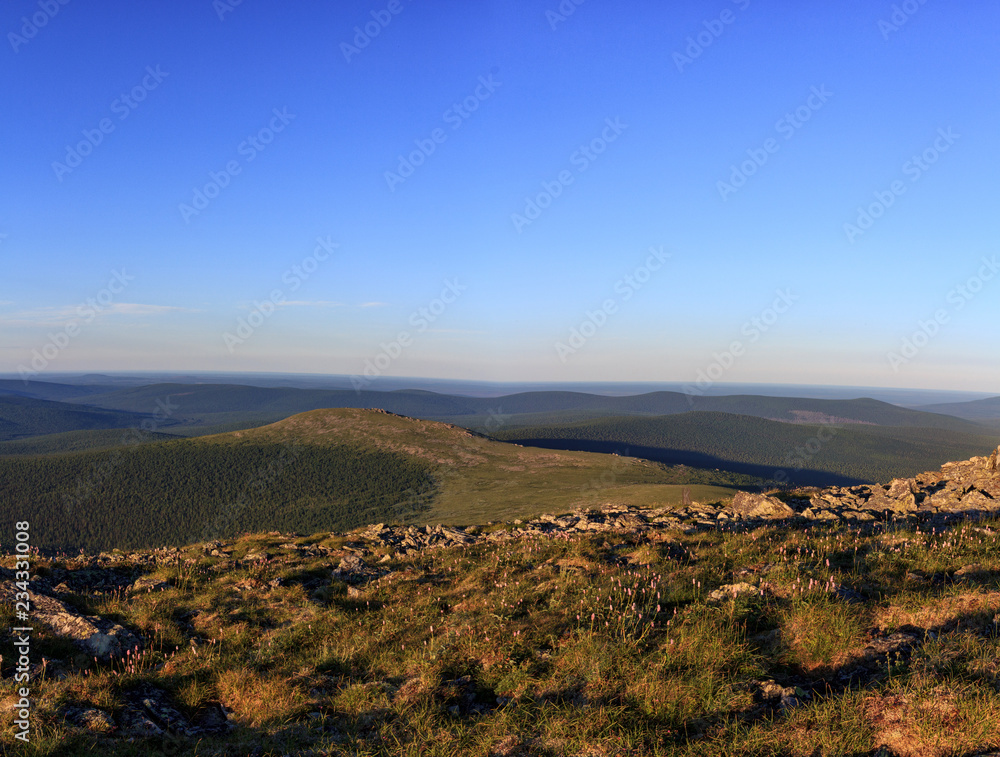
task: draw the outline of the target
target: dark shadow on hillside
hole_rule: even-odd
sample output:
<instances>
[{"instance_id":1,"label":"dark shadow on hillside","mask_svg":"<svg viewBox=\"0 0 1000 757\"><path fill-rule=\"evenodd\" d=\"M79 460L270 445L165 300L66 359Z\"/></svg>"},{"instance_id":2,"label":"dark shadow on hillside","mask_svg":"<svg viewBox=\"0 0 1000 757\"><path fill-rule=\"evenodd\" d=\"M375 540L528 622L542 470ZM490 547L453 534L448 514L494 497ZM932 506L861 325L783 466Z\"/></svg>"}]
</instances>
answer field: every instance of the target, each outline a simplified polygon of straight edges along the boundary
<instances>
[{"instance_id":1,"label":"dark shadow on hillside","mask_svg":"<svg viewBox=\"0 0 1000 757\"><path fill-rule=\"evenodd\" d=\"M852 486L869 483L870 481L823 470L786 468L733 461L698 452L677 449L628 445L618 442L592 440L516 439L516 443L526 446L550 449L624 455L672 465L684 465L689 467L712 470L716 469L751 476L761 480L761 488L770 488L776 480L799 486Z\"/></svg>"}]
</instances>

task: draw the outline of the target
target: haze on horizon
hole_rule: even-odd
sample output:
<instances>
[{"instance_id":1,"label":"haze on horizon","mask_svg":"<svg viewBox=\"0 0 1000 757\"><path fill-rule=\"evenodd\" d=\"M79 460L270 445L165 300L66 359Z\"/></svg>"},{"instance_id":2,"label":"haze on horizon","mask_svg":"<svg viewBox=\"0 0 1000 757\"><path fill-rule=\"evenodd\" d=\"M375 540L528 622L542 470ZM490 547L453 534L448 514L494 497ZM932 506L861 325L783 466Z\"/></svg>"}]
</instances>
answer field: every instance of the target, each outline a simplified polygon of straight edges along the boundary
<instances>
[{"instance_id":1,"label":"haze on horizon","mask_svg":"<svg viewBox=\"0 0 1000 757\"><path fill-rule=\"evenodd\" d=\"M1000 8L991 3L854 2L832 6L723 0L674 9L646 1L626 9L590 0L477 4L456 8L404 0L283 5L272 2L42 4L19 0L0 9L6 63L0 77L11 104L0 205L0 371L32 378L86 371L256 371L514 381L615 381L816 384L997 392L995 365L1000 323L997 175L1000 171L1000 64L995 55Z\"/></svg>"}]
</instances>

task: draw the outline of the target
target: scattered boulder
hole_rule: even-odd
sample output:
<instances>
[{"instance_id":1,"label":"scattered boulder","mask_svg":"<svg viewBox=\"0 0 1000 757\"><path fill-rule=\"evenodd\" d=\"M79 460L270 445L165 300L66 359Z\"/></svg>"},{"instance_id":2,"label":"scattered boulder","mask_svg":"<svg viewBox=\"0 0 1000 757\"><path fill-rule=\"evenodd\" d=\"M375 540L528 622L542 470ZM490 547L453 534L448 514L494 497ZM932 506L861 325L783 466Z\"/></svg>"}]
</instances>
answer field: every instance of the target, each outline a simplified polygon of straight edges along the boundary
<instances>
[{"instance_id":1,"label":"scattered boulder","mask_svg":"<svg viewBox=\"0 0 1000 757\"><path fill-rule=\"evenodd\" d=\"M756 494L740 491L734 497L731 507L732 511L746 519L756 519L771 520L788 518L795 515L795 511L789 506L776 498L761 494Z\"/></svg>"},{"instance_id":2,"label":"scattered boulder","mask_svg":"<svg viewBox=\"0 0 1000 757\"><path fill-rule=\"evenodd\" d=\"M964 566L957 570L954 574L954 578L960 580L966 580L986 573L987 571L982 565L977 563Z\"/></svg>"},{"instance_id":3,"label":"scattered boulder","mask_svg":"<svg viewBox=\"0 0 1000 757\"><path fill-rule=\"evenodd\" d=\"M713 604L717 604L729 599L735 599L742 595L753 594L757 594L759 591L758 587L745 582L725 585L710 593L706 601Z\"/></svg>"},{"instance_id":4,"label":"scattered boulder","mask_svg":"<svg viewBox=\"0 0 1000 757\"><path fill-rule=\"evenodd\" d=\"M161 591L169 588L169 584L166 580L150 576L143 576L132 583L128 590L129 594L135 594L145 592Z\"/></svg>"},{"instance_id":5,"label":"scattered boulder","mask_svg":"<svg viewBox=\"0 0 1000 757\"><path fill-rule=\"evenodd\" d=\"M104 661L114 657L119 657L142 646L140 639L131 632L120 625L104 618L93 616L84 616L53 597L29 592L32 620L46 625L56 634L72 640L86 654ZM15 588L12 584L0 585L0 599L13 605Z\"/></svg>"},{"instance_id":6,"label":"scattered boulder","mask_svg":"<svg viewBox=\"0 0 1000 757\"><path fill-rule=\"evenodd\" d=\"M352 554L347 554L340 562L337 571L342 574L346 574L363 573L367 567L366 563L359 556Z\"/></svg>"},{"instance_id":7,"label":"scattered boulder","mask_svg":"<svg viewBox=\"0 0 1000 757\"><path fill-rule=\"evenodd\" d=\"M97 733L108 733L115 729L114 722L109 713L96 708L71 707L66 708L63 713L66 720L73 725Z\"/></svg>"},{"instance_id":8,"label":"scattered boulder","mask_svg":"<svg viewBox=\"0 0 1000 757\"><path fill-rule=\"evenodd\" d=\"M802 704L800 697L800 691L793 687L784 687L772 680L759 682L755 698L771 706L778 706L783 710L790 709ZM807 697L806 692L801 692L802 699Z\"/></svg>"},{"instance_id":9,"label":"scattered boulder","mask_svg":"<svg viewBox=\"0 0 1000 757\"><path fill-rule=\"evenodd\" d=\"M889 661L892 657L901 658L907 655L913 647L921 641L921 637L914 633L901 631L873 639L862 652L861 656L865 662L880 662Z\"/></svg>"}]
</instances>

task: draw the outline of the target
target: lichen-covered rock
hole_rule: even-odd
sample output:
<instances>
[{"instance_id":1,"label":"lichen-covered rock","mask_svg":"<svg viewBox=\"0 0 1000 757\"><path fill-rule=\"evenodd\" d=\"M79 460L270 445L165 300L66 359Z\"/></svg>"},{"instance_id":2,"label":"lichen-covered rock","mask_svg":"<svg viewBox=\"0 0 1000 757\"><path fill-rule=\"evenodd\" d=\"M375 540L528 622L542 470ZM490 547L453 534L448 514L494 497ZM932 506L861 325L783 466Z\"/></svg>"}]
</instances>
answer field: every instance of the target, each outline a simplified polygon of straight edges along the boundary
<instances>
[{"instance_id":1,"label":"lichen-covered rock","mask_svg":"<svg viewBox=\"0 0 1000 757\"><path fill-rule=\"evenodd\" d=\"M131 632L120 625L104 618L93 616L85 616L53 597L29 592L31 622L43 623L56 634L72 640L88 655L103 660L121 656L142 646L140 639ZM0 600L13 604L16 590L13 585L6 583L0 586Z\"/></svg>"},{"instance_id":2,"label":"lichen-covered rock","mask_svg":"<svg viewBox=\"0 0 1000 757\"><path fill-rule=\"evenodd\" d=\"M863 509L901 514L916 512L918 508L914 479L894 479L887 487L873 486L872 494L864 505Z\"/></svg>"},{"instance_id":3,"label":"lichen-covered rock","mask_svg":"<svg viewBox=\"0 0 1000 757\"><path fill-rule=\"evenodd\" d=\"M744 582L739 583L724 585L709 594L707 602L713 604L720 603L728 599L735 599L742 595L757 594L760 590L754 585Z\"/></svg>"},{"instance_id":4,"label":"lichen-covered rock","mask_svg":"<svg viewBox=\"0 0 1000 757\"><path fill-rule=\"evenodd\" d=\"M167 581L162 579L150 576L142 576L131 585L128 590L130 594L159 591L164 590L170 586Z\"/></svg>"},{"instance_id":5,"label":"lichen-covered rock","mask_svg":"<svg viewBox=\"0 0 1000 757\"><path fill-rule=\"evenodd\" d=\"M67 707L64 712L65 719L73 725L93 732L104 733L111 732L116 727L110 715L105 711L95 708Z\"/></svg>"},{"instance_id":6,"label":"lichen-covered rock","mask_svg":"<svg viewBox=\"0 0 1000 757\"><path fill-rule=\"evenodd\" d=\"M748 519L763 519L767 520L788 518L794 516L795 512L791 507L777 499L766 495L749 493L740 491L734 497L731 507L732 511L741 516Z\"/></svg>"}]
</instances>

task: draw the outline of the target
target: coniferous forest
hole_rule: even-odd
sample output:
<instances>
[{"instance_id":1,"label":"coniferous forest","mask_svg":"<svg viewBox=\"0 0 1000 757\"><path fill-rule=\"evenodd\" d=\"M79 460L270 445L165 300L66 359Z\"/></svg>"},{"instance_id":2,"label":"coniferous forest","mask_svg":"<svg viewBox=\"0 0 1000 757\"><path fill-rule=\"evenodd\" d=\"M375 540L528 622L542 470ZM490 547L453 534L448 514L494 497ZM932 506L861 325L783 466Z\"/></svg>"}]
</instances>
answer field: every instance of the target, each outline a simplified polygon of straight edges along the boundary
<instances>
[{"instance_id":1,"label":"coniferous forest","mask_svg":"<svg viewBox=\"0 0 1000 757\"><path fill-rule=\"evenodd\" d=\"M30 520L36 547L71 551L125 549L221 538L249 531L311 532L348 529L389 517L396 520L424 505L435 490L429 466L397 453L345 445L320 446L273 443L215 444L186 440L59 456L0 458L0 512L6 517Z\"/></svg>"}]
</instances>

